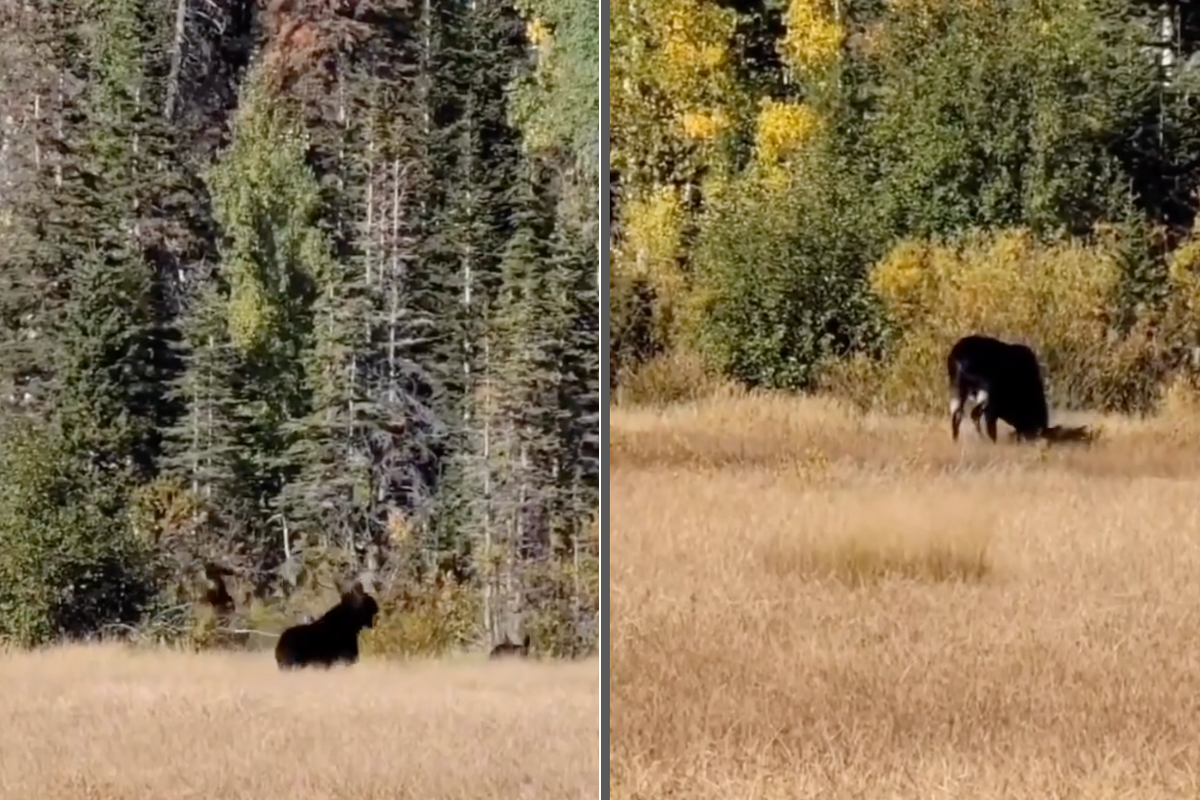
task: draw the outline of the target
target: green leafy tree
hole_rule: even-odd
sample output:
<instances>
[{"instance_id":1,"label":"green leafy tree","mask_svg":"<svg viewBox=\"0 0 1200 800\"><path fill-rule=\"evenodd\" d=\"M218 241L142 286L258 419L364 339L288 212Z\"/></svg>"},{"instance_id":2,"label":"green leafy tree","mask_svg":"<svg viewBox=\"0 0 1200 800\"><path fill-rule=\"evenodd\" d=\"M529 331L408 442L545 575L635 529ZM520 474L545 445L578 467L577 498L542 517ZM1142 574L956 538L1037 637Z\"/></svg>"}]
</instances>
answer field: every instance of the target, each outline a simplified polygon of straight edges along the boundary
<instances>
[{"instance_id":1,"label":"green leafy tree","mask_svg":"<svg viewBox=\"0 0 1200 800\"><path fill-rule=\"evenodd\" d=\"M705 322L694 332L696 346L715 370L750 385L794 389L811 388L822 360L872 346L878 335L878 317L866 284L866 268L881 254L884 241L870 205L870 195L852 164L838 158L827 143L814 145L793 161L798 175L782 186L767 188L752 174L712 199L704 217L696 253L699 314Z\"/></svg>"},{"instance_id":2,"label":"green leafy tree","mask_svg":"<svg viewBox=\"0 0 1200 800\"><path fill-rule=\"evenodd\" d=\"M878 79L867 146L874 151L885 211L897 236L955 234L974 227L1028 226L1041 233L1087 234L1096 221L1123 219L1131 209L1130 181L1114 148L1154 99L1143 50L1145 24L1108 0L1050 4L1021 0L993 0L977 3L927 3L913 9L900 7L887 14L874 56Z\"/></svg>"},{"instance_id":3,"label":"green leafy tree","mask_svg":"<svg viewBox=\"0 0 1200 800\"><path fill-rule=\"evenodd\" d=\"M598 180L599 136L599 19L594 5L583 0L527 0L517 5L528 20L527 37L535 51L535 69L515 82L512 101L513 115L528 145L536 151L564 147L574 158L592 186Z\"/></svg>"},{"instance_id":4,"label":"green leafy tree","mask_svg":"<svg viewBox=\"0 0 1200 800\"><path fill-rule=\"evenodd\" d=\"M107 625L133 625L154 602L155 588L148 551L132 534L125 515L123 494L106 478L82 468L78 459L50 431L27 420L9 420L0 433L0 467L6 477L0 492L0 638L22 646L40 645L62 637L77 638L100 633Z\"/></svg>"}]
</instances>

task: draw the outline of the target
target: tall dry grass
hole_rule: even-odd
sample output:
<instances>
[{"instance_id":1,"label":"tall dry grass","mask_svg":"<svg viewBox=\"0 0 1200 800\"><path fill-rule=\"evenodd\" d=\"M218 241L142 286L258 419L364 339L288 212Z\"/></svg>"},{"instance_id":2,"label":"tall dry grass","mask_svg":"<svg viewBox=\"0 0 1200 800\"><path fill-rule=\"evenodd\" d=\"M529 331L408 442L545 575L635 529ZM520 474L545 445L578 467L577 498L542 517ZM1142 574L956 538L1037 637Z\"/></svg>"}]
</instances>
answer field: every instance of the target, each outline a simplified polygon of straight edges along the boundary
<instances>
[{"instance_id":1,"label":"tall dry grass","mask_svg":"<svg viewBox=\"0 0 1200 800\"><path fill-rule=\"evenodd\" d=\"M969 425L956 446L945 418L858 417L827 401L744 396L705 401L669 410L614 410L611 449L612 779L614 798L1035 798L1200 797L1200 425L1184 413L1146 421L1082 419L1104 427L1093 448L996 445L978 439Z\"/></svg>"},{"instance_id":2,"label":"tall dry grass","mask_svg":"<svg viewBox=\"0 0 1200 800\"><path fill-rule=\"evenodd\" d=\"M121 799L218 798L354 799L515 798L595 798L599 792L598 661L501 663L472 661L387 664L366 660L349 669L281 674L263 654L196 655L161 652L135 652L113 647L72 647L31 654L0 654L0 797Z\"/></svg>"}]
</instances>

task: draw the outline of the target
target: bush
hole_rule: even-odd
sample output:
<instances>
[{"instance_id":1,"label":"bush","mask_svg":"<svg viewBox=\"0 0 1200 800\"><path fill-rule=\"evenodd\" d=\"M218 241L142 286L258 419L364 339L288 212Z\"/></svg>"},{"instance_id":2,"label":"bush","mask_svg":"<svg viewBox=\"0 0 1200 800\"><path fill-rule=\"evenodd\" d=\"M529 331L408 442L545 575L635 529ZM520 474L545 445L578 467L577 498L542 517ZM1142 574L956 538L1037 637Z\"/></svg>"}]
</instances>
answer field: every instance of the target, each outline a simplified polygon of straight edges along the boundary
<instances>
[{"instance_id":1,"label":"bush","mask_svg":"<svg viewBox=\"0 0 1200 800\"><path fill-rule=\"evenodd\" d=\"M650 279L643 277L626 277L612 269L609 277L610 299L610 317L609 340L610 363L609 386L611 390L621 384L621 379L664 350L666 346L665 338L655 330L655 294Z\"/></svg>"},{"instance_id":2,"label":"bush","mask_svg":"<svg viewBox=\"0 0 1200 800\"><path fill-rule=\"evenodd\" d=\"M731 187L710 197L696 249L698 325L692 336L698 352L722 374L753 387L803 389L813 386L822 359L849 353L872 342L877 319L865 282L865 272L876 250L863 192L851 168L844 169L815 146L793 160L782 186L751 170Z\"/></svg>"},{"instance_id":3,"label":"bush","mask_svg":"<svg viewBox=\"0 0 1200 800\"><path fill-rule=\"evenodd\" d=\"M381 611L374 628L364 633L363 642L364 652L395 656L438 656L467 648L477 641L481 633L482 606L480 595L474 587L460 584L449 575L416 583L405 583L380 599Z\"/></svg>"},{"instance_id":4,"label":"bush","mask_svg":"<svg viewBox=\"0 0 1200 800\"><path fill-rule=\"evenodd\" d=\"M660 355L641 364L635 368L621 371L614 394L617 404L653 405L658 406L701 399L728 390L728 384L714 377L696 354L680 349Z\"/></svg>"},{"instance_id":5,"label":"bush","mask_svg":"<svg viewBox=\"0 0 1200 800\"><path fill-rule=\"evenodd\" d=\"M80 638L100 633L107 625L135 625L156 596L149 552L131 532L117 480L94 474L63 450L48 431L24 419L8 422L0 433L0 474L5 475L0 491L0 638L21 646L37 646L61 637Z\"/></svg>"},{"instance_id":6,"label":"bush","mask_svg":"<svg viewBox=\"0 0 1200 800\"><path fill-rule=\"evenodd\" d=\"M599 644L598 559L593 551L581 555L578 567L571 563L549 562L528 565L523 571L526 601L531 608L523 622L523 630L531 636L533 650L542 655L571 658L595 654Z\"/></svg>"},{"instance_id":7,"label":"bush","mask_svg":"<svg viewBox=\"0 0 1200 800\"><path fill-rule=\"evenodd\" d=\"M672 187L657 187L644 195L628 199L623 217L627 220L622 237L613 247L610 272L611 350L616 367L632 367L675 345L680 324L679 315L687 296L686 276L681 268L686 252L683 235L686 216L684 204L678 191Z\"/></svg>"},{"instance_id":8,"label":"bush","mask_svg":"<svg viewBox=\"0 0 1200 800\"><path fill-rule=\"evenodd\" d=\"M1163 361L1176 372L1179 382L1194 390L1200 390L1200 241L1194 235L1177 247L1168 260L1168 296L1161 322Z\"/></svg>"}]
</instances>

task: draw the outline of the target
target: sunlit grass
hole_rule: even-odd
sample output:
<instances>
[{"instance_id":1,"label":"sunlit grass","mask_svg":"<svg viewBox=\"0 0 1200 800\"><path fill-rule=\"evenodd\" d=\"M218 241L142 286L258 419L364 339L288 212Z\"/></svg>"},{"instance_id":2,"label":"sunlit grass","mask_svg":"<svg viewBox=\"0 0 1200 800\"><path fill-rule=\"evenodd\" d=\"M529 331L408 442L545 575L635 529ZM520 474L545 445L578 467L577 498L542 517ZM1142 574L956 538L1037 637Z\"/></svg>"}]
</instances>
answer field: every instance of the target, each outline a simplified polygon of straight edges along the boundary
<instances>
[{"instance_id":1,"label":"sunlit grass","mask_svg":"<svg viewBox=\"0 0 1200 800\"><path fill-rule=\"evenodd\" d=\"M1200 503L1200 424L1183 411L1152 420L1055 415L1057 423L1099 425L1104 433L1092 446L992 445L967 428L956 445L943 418L860 416L831 401L738 394L665 409L617 409L611 418L612 774L614 797L911 798L1180 797L1200 795L1200 644Z\"/></svg>"},{"instance_id":2,"label":"sunlit grass","mask_svg":"<svg viewBox=\"0 0 1200 800\"><path fill-rule=\"evenodd\" d=\"M598 790L598 662L488 662L484 659L390 664L368 659L351 668L280 674L269 653L206 655L79 646L41 652L0 654L0 796L18 798L154 798L355 798L497 798L595 798Z\"/></svg>"}]
</instances>

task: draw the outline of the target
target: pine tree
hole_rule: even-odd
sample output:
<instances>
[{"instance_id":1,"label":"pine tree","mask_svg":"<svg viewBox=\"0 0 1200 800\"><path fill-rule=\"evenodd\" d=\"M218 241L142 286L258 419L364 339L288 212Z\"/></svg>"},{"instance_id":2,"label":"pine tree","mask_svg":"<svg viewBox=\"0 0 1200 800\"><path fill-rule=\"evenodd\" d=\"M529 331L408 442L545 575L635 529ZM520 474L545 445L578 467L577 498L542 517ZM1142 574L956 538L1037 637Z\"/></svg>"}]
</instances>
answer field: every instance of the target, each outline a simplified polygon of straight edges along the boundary
<instances>
[{"instance_id":1,"label":"pine tree","mask_svg":"<svg viewBox=\"0 0 1200 800\"><path fill-rule=\"evenodd\" d=\"M435 377L444 390L435 409L447 423L448 456L439 503L442 509L436 548L464 551L467 543L456 539L470 513L467 509L485 488L478 483L479 472L472 465L474 444L483 434L478 404L489 357L484 345L501 279L500 257L514 230L515 188L522 162L519 133L508 120L508 90L513 79L527 68L521 22L513 7L502 0L450 0L436 4L432 23L435 29L433 63L437 75L431 91L436 125L429 147L433 186L430 225L435 234L428 238L425 259L431 271L430 282L439 336L434 345L440 365Z\"/></svg>"},{"instance_id":2,"label":"pine tree","mask_svg":"<svg viewBox=\"0 0 1200 800\"><path fill-rule=\"evenodd\" d=\"M12 406L45 414L54 392L54 367L60 340L56 334L68 294L70 266L84 256L91 241L91 211L75 193L80 154L87 133L82 128L89 53L82 36L85 20L78 3L64 2L45 7L27 6L5 9L3 50L14 68L6 71L25 134L6 143L5 172L12 185L5 188L6 218L0 262L0 394Z\"/></svg>"},{"instance_id":3,"label":"pine tree","mask_svg":"<svg viewBox=\"0 0 1200 800\"><path fill-rule=\"evenodd\" d=\"M430 111L419 68L428 55L422 20L409 17L410 25L390 27L391 35L380 39L367 58L362 79L365 152L361 250L372 309L369 322L371 347L361 366L372 402L366 413L370 420L364 443L371 462L376 503L371 518L381 531L389 508L397 509L419 530L424 530L442 473L446 426L439 366L436 270L424 257L430 232L432 172L430 156Z\"/></svg>"},{"instance_id":4,"label":"pine tree","mask_svg":"<svg viewBox=\"0 0 1200 800\"><path fill-rule=\"evenodd\" d=\"M171 472L181 478L197 496L218 500L214 505L221 506L220 500L238 493L236 430L238 423L235 397L232 392L232 378L238 358L228 335L226 316L226 298L217 281L212 281L203 285L184 314L181 325L183 337L179 347L180 358L188 365L171 389L172 397L185 406L186 412L168 432L169 454L164 462Z\"/></svg>"},{"instance_id":5,"label":"pine tree","mask_svg":"<svg viewBox=\"0 0 1200 800\"><path fill-rule=\"evenodd\" d=\"M55 420L73 451L87 454L94 465L112 468L122 464L139 482L154 475L161 448L160 427L171 424L180 409L165 399L166 388L181 368L170 344L174 334L164 290L142 247L146 211L160 191L153 156L164 134L147 102L144 41L152 37L136 0L106 0L94 43L95 69L88 106L88 144L80 150L79 169L68 183L86 214L93 242L71 271L69 300L65 308L61 356L57 364L59 388L55 406Z\"/></svg>"},{"instance_id":6,"label":"pine tree","mask_svg":"<svg viewBox=\"0 0 1200 800\"><path fill-rule=\"evenodd\" d=\"M221 279L227 288L224 314L234 362L227 378L237 414L231 438L238 448L240 494L253 499L251 518L246 520L250 547L264 570L283 556L269 520L279 519L284 526L292 508L278 505L283 488L298 476L302 467L295 457L296 422L313 411L306 368L314 337L313 303L318 294L320 276L328 269L330 254L328 239L316 224L320 207L318 182L305 160L306 142L288 106L271 95L265 74L258 70L248 77L230 145L208 177L213 197L215 217L223 232Z\"/></svg>"}]
</instances>

